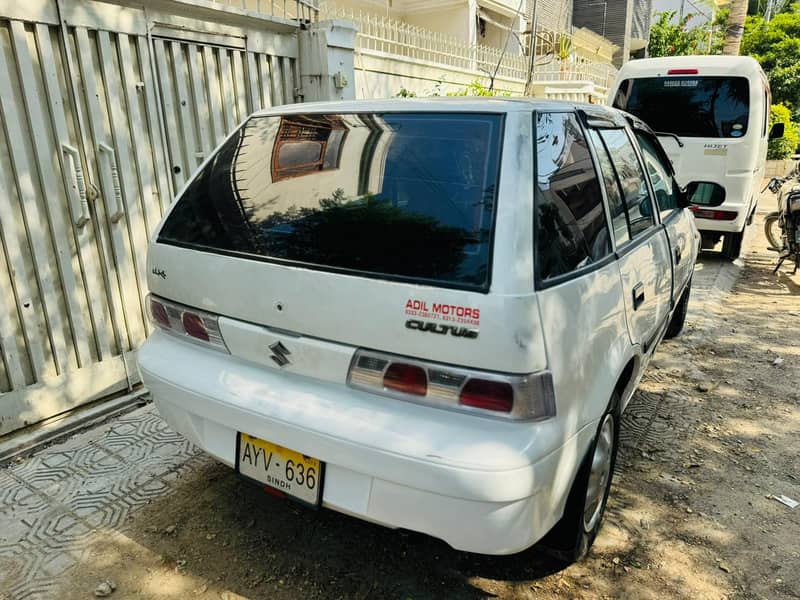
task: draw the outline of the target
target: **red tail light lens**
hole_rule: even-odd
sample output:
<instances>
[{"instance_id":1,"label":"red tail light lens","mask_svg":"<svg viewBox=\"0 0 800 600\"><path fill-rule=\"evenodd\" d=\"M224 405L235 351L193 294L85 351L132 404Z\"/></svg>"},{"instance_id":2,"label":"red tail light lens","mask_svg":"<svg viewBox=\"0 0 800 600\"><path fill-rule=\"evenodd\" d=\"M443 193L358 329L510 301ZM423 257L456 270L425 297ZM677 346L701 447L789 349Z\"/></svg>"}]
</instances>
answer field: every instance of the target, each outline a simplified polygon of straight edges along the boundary
<instances>
[{"instance_id":1,"label":"red tail light lens","mask_svg":"<svg viewBox=\"0 0 800 600\"><path fill-rule=\"evenodd\" d=\"M152 297L149 297L149 306L151 315L154 323L166 329L171 329L170 320L166 308L163 303L160 302Z\"/></svg>"},{"instance_id":2,"label":"red tail light lens","mask_svg":"<svg viewBox=\"0 0 800 600\"><path fill-rule=\"evenodd\" d=\"M498 381L493 381L478 379L470 379L462 389L459 398L461 405L501 412L511 412L513 405L514 392L512 387L509 383Z\"/></svg>"},{"instance_id":3,"label":"red tail light lens","mask_svg":"<svg viewBox=\"0 0 800 600\"><path fill-rule=\"evenodd\" d=\"M699 70L696 68L677 68L673 69L669 69L667 72L668 75L695 75L699 73Z\"/></svg>"},{"instance_id":4,"label":"red tail light lens","mask_svg":"<svg viewBox=\"0 0 800 600\"><path fill-rule=\"evenodd\" d=\"M409 394L423 396L427 395L427 376L424 369L417 366L400 363L392 363L386 371L383 378L383 384L386 388Z\"/></svg>"},{"instance_id":5,"label":"red tail light lens","mask_svg":"<svg viewBox=\"0 0 800 600\"><path fill-rule=\"evenodd\" d=\"M196 314L189 312L184 312L182 315L182 323L186 334L194 338L204 341L209 341L210 337L202 318Z\"/></svg>"},{"instance_id":6,"label":"red tail light lens","mask_svg":"<svg viewBox=\"0 0 800 600\"><path fill-rule=\"evenodd\" d=\"M696 218L700 218L725 221L731 221L737 218L738 213L734 211L714 210L691 207L692 210Z\"/></svg>"},{"instance_id":7,"label":"red tail light lens","mask_svg":"<svg viewBox=\"0 0 800 600\"><path fill-rule=\"evenodd\" d=\"M195 309L154 296L148 295L147 303L153 324L165 331L180 337L188 337L197 342L202 342L206 345L220 350L224 352L229 352L220 328L218 315Z\"/></svg>"},{"instance_id":8,"label":"red tail light lens","mask_svg":"<svg viewBox=\"0 0 800 600\"><path fill-rule=\"evenodd\" d=\"M439 408L511 420L538 420L550 418L556 415L554 386L551 373L546 370L525 374L504 374L419 360L414 360L375 351L359 349L354 355L348 375L347 384L353 388L384 396Z\"/></svg>"}]
</instances>

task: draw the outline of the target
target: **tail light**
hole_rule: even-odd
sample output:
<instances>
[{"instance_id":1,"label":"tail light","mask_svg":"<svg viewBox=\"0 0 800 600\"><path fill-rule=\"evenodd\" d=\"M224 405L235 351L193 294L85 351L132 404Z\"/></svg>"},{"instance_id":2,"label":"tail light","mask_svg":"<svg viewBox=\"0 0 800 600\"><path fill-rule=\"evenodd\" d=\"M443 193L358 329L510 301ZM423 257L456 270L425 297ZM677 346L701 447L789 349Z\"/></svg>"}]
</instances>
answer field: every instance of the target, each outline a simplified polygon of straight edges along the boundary
<instances>
[{"instance_id":1,"label":"tail light","mask_svg":"<svg viewBox=\"0 0 800 600\"><path fill-rule=\"evenodd\" d=\"M149 295L147 300L151 320L156 327L179 336L184 336L204 345L227 352L228 350L221 333L218 321L219 316Z\"/></svg>"},{"instance_id":2,"label":"tail light","mask_svg":"<svg viewBox=\"0 0 800 600\"><path fill-rule=\"evenodd\" d=\"M549 371L523 375L502 374L409 359L372 351L358 350L353 358L348 376L348 384L353 388L436 407L514 420L537 420L555 416L555 403L552 377Z\"/></svg>"},{"instance_id":3,"label":"tail light","mask_svg":"<svg viewBox=\"0 0 800 600\"><path fill-rule=\"evenodd\" d=\"M696 218L700 218L725 221L734 221L737 217L738 213L734 211L715 210L699 208L693 206L691 208Z\"/></svg>"},{"instance_id":4,"label":"tail light","mask_svg":"<svg viewBox=\"0 0 800 600\"><path fill-rule=\"evenodd\" d=\"M399 363L392 363L383 375L383 385L388 389L410 394L421 396L427 395L427 375L424 369L418 366Z\"/></svg>"},{"instance_id":5,"label":"tail light","mask_svg":"<svg viewBox=\"0 0 800 600\"><path fill-rule=\"evenodd\" d=\"M674 68L668 70L667 73L669 75L695 75L699 73L699 70L696 68Z\"/></svg>"}]
</instances>

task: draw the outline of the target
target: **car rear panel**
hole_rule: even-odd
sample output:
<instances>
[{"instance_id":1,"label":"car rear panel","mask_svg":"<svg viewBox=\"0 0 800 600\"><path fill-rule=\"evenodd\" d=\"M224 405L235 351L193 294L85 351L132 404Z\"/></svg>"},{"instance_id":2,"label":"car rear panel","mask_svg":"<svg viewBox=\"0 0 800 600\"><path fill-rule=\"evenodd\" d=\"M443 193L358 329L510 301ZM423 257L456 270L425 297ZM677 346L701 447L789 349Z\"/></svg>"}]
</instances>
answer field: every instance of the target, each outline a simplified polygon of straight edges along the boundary
<instances>
[{"instance_id":1,"label":"car rear panel","mask_svg":"<svg viewBox=\"0 0 800 600\"><path fill-rule=\"evenodd\" d=\"M400 257L388 267L400 272L376 273L373 265L362 273L345 262L332 267L297 260L303 246L293 245L278 261L268 254L286 251L286 246L251 244L249 253L180 243L159 236L148 251L148 283L152 294L223 316L219 325L231 353L270 369L279 369L344 384L354 349L363 348L442 363L505 373L533 373L547 367L532 277L532 204L531 112L511 112L502 116L501 167L490 190L484 190L478 203L464 201L460 215L477 223L464 251L465 263L452 269L440 268L426 272L427 278L412 277ZM255 195L252 185L278 180L287 194L289 182L314 182L315 173L275 172L281 149L259 155L268 167L245 181L230 169L231 186L241 188L239 214L248 215L247 199ZM338 162L359 160L346 146L367 143L350 120L350 130L336 142L329 131L326 145L340 144ZM419 261L429 246L435 250L438 240L415 238L407 254ZM303 203L295 197L283 198L278 194L266 199L294 218L293 205ZM290 353L289 362L279 366L270 347L280 341ZM471 175L462 168L456 176L466 198L476 192L469 185ZM362 168L359 181L372 193L378 167L365 177ZM310 186L316 199L330 194L331 190ZM346 198L358 193L346 187L357 184L339 181ZM455 223L433 214L450 234ZM429 165L436 165L435 149L423 149L420 158L430 151ZM458 194L445 191L449 203L463 202ZM486 209L487 193L494 195L493 215ZM271 230L290 231L284 223L270 223ZM323 251L311 255L312 262L326 259ZM371 143L381 153L380 143L392 144L390 139ZM179 214L181 199L167 221ZM379 245L380 240L372 236L371 243ZM332 174L342 177L343 168ZM395 180L407 174L397 172Z\"/></svg>"},{"instance_id":2,"label":"car rear panel","mask_svg":"<svg viewBox=\"0 0 800 600\"><path fill-rule=\"evenodd\" d=\"M232 353L263 364L266 368L281 368L271 360L269 346L276 341L302 337L457 365L510 373L531 373L545 368L542 338L535 295L497 295L438 288L309 270L155 244L149 253L150 269L165 273L165 278L150 274L150 289L153 294L230 318L220 322L224 340ZM295 342L284 343L293 354L290 365L283 367L315 377L328 372L334 362L337 366L337 379L344 383L350 361L331 345L317 348L315 360L303 360ZM448 312L457 313L460 306L478 318L452 316L453 321L443 319L445 307ZM409 321L437 324L436 331L427 331L409 326ZM462 335L462 330L477 332L477 337Z\"/></svg>"}]
</instances>

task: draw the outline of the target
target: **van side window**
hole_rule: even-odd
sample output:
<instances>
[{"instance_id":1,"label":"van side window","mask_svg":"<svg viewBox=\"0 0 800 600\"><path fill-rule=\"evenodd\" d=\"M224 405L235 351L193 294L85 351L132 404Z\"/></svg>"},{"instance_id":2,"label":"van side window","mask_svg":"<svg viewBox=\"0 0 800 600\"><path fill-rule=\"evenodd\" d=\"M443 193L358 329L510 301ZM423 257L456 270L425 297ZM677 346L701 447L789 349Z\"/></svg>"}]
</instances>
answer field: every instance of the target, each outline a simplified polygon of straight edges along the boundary
<instances>
[{"instance_id":1,"label":"van side window","mask_svg":"<svg viewBox=\"0 0 800 600\"><path fill-rule=\"evenodd\" d=\"M664 163L664 159L651 135L635 130L635 135L641 148L644 160L654 191L662 221L668 217L678 206L679 191L673 177Z\"/></svg>"},{"instance_id":2,"label":"van side window","mask_svg":"<svg viewBox=\"0 0 800 600\"><path fill-rule=\"evenodd\" d=\"M654 211L642 168L631 141L624 129L608 129L600 131L600 135L611 157L621 186L627 209L630 227L630 236L634 238L643 233L655 224Z\"/></svg>"},{"instance_id":3,"label":"van side window","mask_svg":"<svg viewBox=\"0 0 800 600\"><path fill-rule=\"evenodd\" d=\"M589 130L589 136L592 143L595 148L610 210L615 239L617 247L630 240L628 220L623 197L611 159L601 139L597 130Z\"/></svg>"},{"instance_id":4,"label":"van side window","mask_svg":"<svg viewBox=\"0 0 800 600\"><path fill-rule=\"evenodd\" d=\"M535 205L536 263L537 279L546 280L580 269L609 255L611 251L610 235L604 209L600 185L586 141L576 116L571 113L539 113L536 118L536 139L537 143Z\"/></svg>"}]
</instances>

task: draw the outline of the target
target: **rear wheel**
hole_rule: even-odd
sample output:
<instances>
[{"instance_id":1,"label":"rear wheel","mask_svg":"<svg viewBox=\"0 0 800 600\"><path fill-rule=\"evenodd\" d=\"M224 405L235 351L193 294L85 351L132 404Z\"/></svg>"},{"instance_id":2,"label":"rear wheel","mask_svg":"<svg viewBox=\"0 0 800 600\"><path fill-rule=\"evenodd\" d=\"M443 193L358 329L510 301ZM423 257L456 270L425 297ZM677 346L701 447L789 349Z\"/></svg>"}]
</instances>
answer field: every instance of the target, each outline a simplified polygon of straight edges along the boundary
<instances>
[{"instance_id":1,"label":"rear wheel","mask_svg":"<svg viewBox=\"0 0 800 600\"><path fill-rule=\"evenodd\" d=\"M576 477L566 503L564 515L542 541L543 548L550 554L568 564L585 558L601 526L610 489L617 452L619 436L619 395L615 392L607 409L600 421L597 433Z\"/></svg>"},{"instance_id":2,"label":"rear wheel","mask_svg":"<svg viewBox=\"0 0 800 600\"><path fill-rule=\"evenodd\" d=\"M728 233L724 235L723 246L722 251L725 256L731 260L738 258L741 253L741 248L744 235L744 229L740 232L736 233Z\"/></svg>"},{"instance_id":3,"label":"rear wheel","mask_svg":"<svg viewBox=\"0 0 800 600\"><path fill-rule=\"evenodd\" d=\"M764 224L764 233L772 250L780 251L783 247L780 224L780 212L772 212L766 216Z\"/></svg>"}]
</instances>

